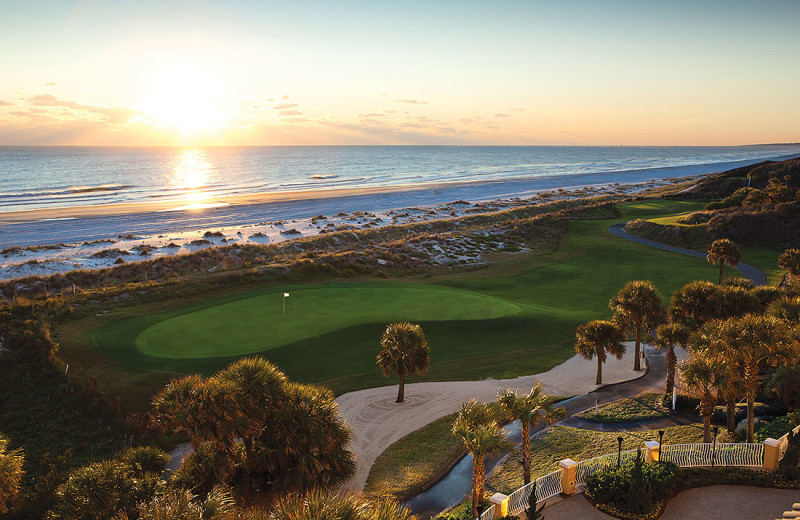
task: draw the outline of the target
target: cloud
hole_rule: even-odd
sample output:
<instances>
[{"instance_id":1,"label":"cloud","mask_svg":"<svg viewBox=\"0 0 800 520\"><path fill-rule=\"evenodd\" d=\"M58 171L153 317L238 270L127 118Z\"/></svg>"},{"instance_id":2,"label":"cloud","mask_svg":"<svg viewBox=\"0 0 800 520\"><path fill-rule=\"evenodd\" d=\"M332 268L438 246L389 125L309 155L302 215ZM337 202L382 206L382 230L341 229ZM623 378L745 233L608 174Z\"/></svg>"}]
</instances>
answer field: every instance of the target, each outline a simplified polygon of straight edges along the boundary
<instances>
[{"instance_id":1,"label":"cloud","mask_svg":"<svg viewBox=\"0 0 800 520\"><path fill-rule=\"evenodd\" d=\"M396 103L413 104L428 104L428 101L423 101L415 99L402 99L398 100L395 100Z\"/></svg>"},{"instance_id":2,"label":"cloud","mask_svg":"<svg viewBox=\"0 0 800 520\"><path fill-rule=\"evenodd\" d=\"M507 110L510 112L523 112L527 110L526 108L512 108Z\"/></svg>"},{"instance_id":3,"label":"cloud","mask_svg":"<svg viewBox=\"0 0 800 520\"><path fill-rule=\"evenodd\" d=\"M62 107L94 114L100 115L105 117L109 123L117 124L126 122L133 116L140 112L132 109L116 107L107 107L82 104L74 101L62 99L52 95L46 94L41 94L27 98L28 103L35 107Z\"/></svg>"},{"instance_id":4,"label":"cloud","mask_svg":"<svg viewBox=\"0 0 800 520\"><path fill-rule=\"evenodd\" d=\"M14 104L15 103L7 102L0 100L0 107L9 106L13 106Z\"/></svg>"},{"instance_id":5,"label":"cloud","mask_svg":"<svg viewBox=\"0 0 800 520\"><path fill-rule=\"evenodd\" d=\"M302 112L295 110L284 110L278 113L278 115L282 117L291 116L298 116L302 115Z\"/></svg>"},{"instance_id":6,"label":"cloud","mask_svg":"<svg viewBox=\"0 0 800 520\"><path fill-rule=\"evenodd\" d=\"M287 100L289 99L289 95L285 95L280 98L283 100Z\"/></svg>"},{"instance_id":7,"label":"cloud","mask_svg":"<svg viewBox=\"0 0 800 520\"><path fill-rule=\"evenodd\" d=\"M45 87L50 87L55 86L58 84L55 82L47 82L42 85Z\"/></svg>"},{"instance_id":8,"label":"cloud","mask_svg":"<svg viewBox=\"0 0 800 520\"><path fill-rule=\"evenodd\" d=\"M496 118L503 118L510 117L510 115L506 113L498 113L493 116Z\"/></svg>"},{"instance_id":9,"label":"cloud","mask_svg":"<svg viewBox=\"0 0 800 520\"><path fill-rule=\"evenodd\" d=\"M286 103L285 103L273 106L273 109L278 110L284 110L294 108L298 106L298 104Z\"/></svg>"},{"instance_id":10,"label":"cloud","mask_svg":"<svg viewBox=\"0 0 800 520\"><path fill-rule=\"evenodd\" d=\"M380 113L360 113L359 112L358 117L363 118L371 118L382 117L386 117L386 114Z\"/></svg>"}]
</instances>

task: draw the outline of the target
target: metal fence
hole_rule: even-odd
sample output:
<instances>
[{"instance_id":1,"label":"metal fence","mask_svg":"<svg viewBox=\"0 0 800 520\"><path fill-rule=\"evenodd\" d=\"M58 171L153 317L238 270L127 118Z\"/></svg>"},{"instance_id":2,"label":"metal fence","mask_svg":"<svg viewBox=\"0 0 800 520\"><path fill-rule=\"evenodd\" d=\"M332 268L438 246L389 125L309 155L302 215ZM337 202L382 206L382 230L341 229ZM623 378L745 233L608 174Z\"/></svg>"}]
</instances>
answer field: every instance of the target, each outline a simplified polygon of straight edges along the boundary
<instances>
[{"instance_id":1,"label":"metal fence","mask_svg":"<svg viewBox=\"0 0 800 520\"><path fill-rule=\"evenodd\" d=\"M622 465L629 461L635 459L637 450L627 450L617 454L608 454L579 462L577 466L576 481L576 485L584 485L588 476L599 471L618 466L618 459Z\"/></svg>"},{"instance_id":2,"label":"metal fence","mask_svg":"<svg viewBox=\"0 0 800 520\"><path fill-rule=\"evenodd\" d=\"M495 512L496 506L497 505L492 505L489 507L480 515L479 520L493 520Z\"/></svg>"},{"instance_id":3,"label":"metal fence","mask_svg":"<svg viewBox=\"0 0 800 520\"><path fill-rule=\"evenodd\" d=\"M661 447L660 460L672 462L681 467L714 466L728 466L761 467L763 463L764 445L753 443L719 443L715 445L711 443L667 445Z\"/></svg>"},{"instance_id":4,"label":"metal fence","mask_svg":"<svg viewBox=\"0 0 800 520\"><path fill-rule=\"evenodd\" d=\"M561 493L562 489L561 480L562 471L558 470L541 477L530 483L518 489L510 495L509 501L508 514L516 516L530 507L529 496L534 483L536 486L536 491L537 501L542 501L557 495Z\"/></svg>"}]
</instances>

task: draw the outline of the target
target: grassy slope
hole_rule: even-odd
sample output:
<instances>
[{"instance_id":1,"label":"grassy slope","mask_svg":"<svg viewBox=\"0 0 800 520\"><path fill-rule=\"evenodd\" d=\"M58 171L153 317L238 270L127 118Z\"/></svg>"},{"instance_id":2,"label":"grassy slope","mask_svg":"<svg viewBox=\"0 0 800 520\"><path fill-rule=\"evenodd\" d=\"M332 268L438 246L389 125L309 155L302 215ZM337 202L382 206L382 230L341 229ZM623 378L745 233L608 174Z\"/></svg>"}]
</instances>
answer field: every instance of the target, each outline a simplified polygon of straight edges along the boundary
<instances>
[{"instance_id":1,"label":"grassy slope","mask_svg":"<svg viewBox=\"0 0 800 520\"><path fill-rule=\"evenodd\" d=\"M617 436L624 437L622 450L643 448L645 441L658 440L658 433L654 430L631 432L603 432L559 426L549 428L532 440L532 459L531 463L532 477L537 478L558 469L558 462L566 458L580 461L603 455L617 452ZM490 489L507 494L522 486L521 451L517 448L489 477L486 484ZM687 425L665 428L664 444L695 443L702 441L702 425Z\"/></svg>"},{"instance_id":2,"label":"grassy slope","mask_svg":"<svg viewBox=\"0 0 800 520\"><path fill-rule=\"evenodd\" d=\"M597 415L595 414L594 409L588 410L577 415L577 417L588 420L599 422L608 422L613 423L632 422L662 417L669 415L669 409L664 406L663 402L664 395L657 393L646 393L632 398L618 400L599 407Z\"/></svg>"},{"instance_id":3,"label":"grassy slope","mask_svg":"<svg viewBox=\"0 0 800 520\"><path fill-rule=\"evenodd\" d=\"M668 299L673 290L693 279L714 279L715 269L702 260L647 248L612 236L605 231L609 225L635 218L650 218L698 209L702 203L663 201L650 201L621 205L619 219L570 222L568 232L559 249L551 254L519 255L516 261L502 263L486 269L414 282L450 288L510 301L524 309L518 315L486 320L422 321L432 349L430 368L426 376L415 376L411 381L472 379L512 377L546 370L572 354L572 336L576 325L583 321L608 316L607 300L629 279L651 279ZM211 372L231 362L236 357L172 360L144 357L133 348L133 340L146 327L171 316L277 289L273 286L209 301L182 302L192 306L181 309L176 301L125 308L107 317L91 317L80 323L68 324L59 331L65 359L86 365L88 373L97 373L102 385L127 397L133 408L140 406L170 377L180 373ZM324 382L338 393L395 382L382 377L374 362L378 338L386 322L373 322L354 325L287 344L264 353L293 379L304 382ZM387 282L359 281L348 285L366 287L385 286ZM100 351L91 347L95 342Z\"/></svg>"}]
</instances>

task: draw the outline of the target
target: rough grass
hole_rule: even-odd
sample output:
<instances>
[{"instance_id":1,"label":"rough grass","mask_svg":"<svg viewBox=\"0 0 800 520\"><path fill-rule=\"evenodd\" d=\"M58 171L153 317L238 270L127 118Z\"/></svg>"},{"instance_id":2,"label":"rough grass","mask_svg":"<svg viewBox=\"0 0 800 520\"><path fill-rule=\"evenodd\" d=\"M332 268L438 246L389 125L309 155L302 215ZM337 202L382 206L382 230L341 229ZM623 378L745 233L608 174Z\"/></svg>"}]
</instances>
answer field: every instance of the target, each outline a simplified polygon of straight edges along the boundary
<instances>
[{"instance_id":1,"label":"rough grass","mask_svg":"<svg viewBox=\"0 0 800 520\"><path fill-rule=\"evenodd\" d=\"M552 426L535 437L532 441L532 451L531 472L534 479L557 470L559 461L568 458L580 461L607 454L616 453L618 448L617 437L621 435L624 439L622 447L623 451L643 447L645 441L658 440L658 433L654 430L631 432L603 432L560 426ZM487 487L505 494L509 494L523 485L523 479L521 465L521 450L517 447L487 479ZM694 443L702 441L702 424L665 428L664 444Z\"/></svg>"},{"instance_id":2,"label":"rough grass","mask_svg":"<svg viewBox=\"0 0 800 520\"><path fill-rule=\"evenodd\" d=\"M464 452L463 444L451 434L452 423L456 413L441 418L406 436L394 443L378 457L370 472L364 490L367 494L377 496L391 496L398 499L406 499L418 494L422 488Z\"/></svg>"},{"instance_id":3,"label":"rough grass","mask_svg":"<svg viewBox=\"0 0 800 520\"><path fill-rule=\"evenodd\" d=\"M592 421L604 423L619 423L634 422L663 417L669 415L669 410L663 403L664 394L656 393L645 393L635 397L619 400L599 407L596 415L593 409L582 412L576 417Z\"/></svg>"}]
</instances>

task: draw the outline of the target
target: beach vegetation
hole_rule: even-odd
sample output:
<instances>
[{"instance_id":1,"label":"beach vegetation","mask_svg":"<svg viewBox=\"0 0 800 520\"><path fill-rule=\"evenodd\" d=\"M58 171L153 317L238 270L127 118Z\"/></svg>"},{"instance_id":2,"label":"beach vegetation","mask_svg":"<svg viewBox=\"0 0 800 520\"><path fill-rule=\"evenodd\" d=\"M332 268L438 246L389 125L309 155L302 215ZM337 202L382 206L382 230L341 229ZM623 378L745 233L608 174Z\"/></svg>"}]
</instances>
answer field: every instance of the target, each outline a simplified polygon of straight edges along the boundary
<instances>
[{"instance_id":1,"label":"beach vegetation","mask_svg":"<svg viewBox=\"0 0 800 520\"><path fill-rule=\"evenodd\" d=\"M707 252L707 261L713 264L719 265L719 279L718 283L722 286L723 278L723 273L724 265L727 264L735 268L741 258L741 254L736 244L730 239L716 239L711 245Z\"/></svg>"}]
</instances>

